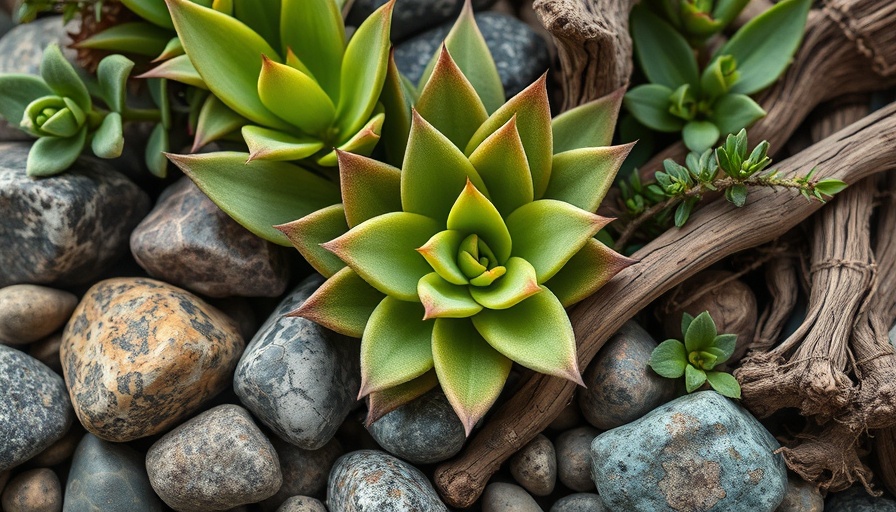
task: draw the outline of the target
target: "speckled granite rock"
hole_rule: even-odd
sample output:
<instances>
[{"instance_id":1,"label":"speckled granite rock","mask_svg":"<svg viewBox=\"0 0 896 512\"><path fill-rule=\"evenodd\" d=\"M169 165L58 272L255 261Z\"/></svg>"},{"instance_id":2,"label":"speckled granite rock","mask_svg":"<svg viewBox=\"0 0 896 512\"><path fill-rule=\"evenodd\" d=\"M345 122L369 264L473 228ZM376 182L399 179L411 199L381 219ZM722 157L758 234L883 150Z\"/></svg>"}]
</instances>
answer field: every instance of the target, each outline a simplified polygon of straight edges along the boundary
<instances>
[{"instance_id":1,"label":"speckled granite rock","mask_svg":"<svg viewBox=\"0 0 896 512\"><path fill-rule=\"evenodd\" d=\"M317 499L305 496L293 496L284 502L275 512L327 512L327 509L324 504Z\"/></svg>"},{"instance_id":2,"label":"speckled granite rock","mask_svg":"<svg viewBox=\"0 0 896 512\"><path fill-rule=\"evenodd\" d=\"M518 93L533 82L549 68L550 60L546 43L531 28L517 18L503 14L491 12L483 12L475 15L476 21L494 59L508 98ZM440 47L453 24L451 21L407 40L395 46L395 59L398 69L410 79L414 84L418 82L431 58Z\"/></svg>"},{"instance_id":3,"label":"speckled granite rock","mask_svg":"<svg viewBox=\"0 0 896 512\"><path fill-rule=\"evenodd\" d=\"M77 297L71 293L46 287L33 285L14 285L0 289L0 343L14 345L31 343L51 334L65 324L78 302Z\"/></svg>"},{"instance_id":4,"label":"speckled granite rock","mask_svg":"<svg viewBox=\"0 0 896 512\"><path fill-rule=\"evenodd\" d=\"M432 512L447 511L430 482L418 469L386 453L374 450L360 450L348 454L340 458L333 467L328 480L327 507L332 512L410 512L423 511Z\"/></svg>"},{"instance_id":5,"label":"speckled granite rock","mask_svg":"<svg viewBox=\"0 0 896 512\"><path fill-rule=\"evenodd\" d=\"M559 500L551 507L550 512L611 512L603 503L599 495L592 493L576 493L564 497Z\"/></svg>"},{"instance_id":6,"label":"speckled granite rock","mask_svg":"<svg viewBox=\"0 0 896 512\"><path fill-rule=\"evenodd\" d=\"M826 512L896 512L896 500L887 496L875 497L868 494L861 485L856 485L842 492L829 494L826 499L823 510Z\"/></svg>"},{"instance_id":7,"label":"speckled granite rock","mask_svg":"<svg viewBox=\"0 0 896 512\"><path fill-rule=\"evenodd\" d=\"M148 211L149 197L128 179L99 160L86 157L79 158L67 172L53 177L37 180L28 177L25 172L29 145L25 143L0 143L0 227L0 244L5 247L15 247L16 251L0 251L0 286L24 283L68 286L87 283L96 278L116 260L127 252L127 241L131 231Z\"/></svg>"},{"instance_id":8,"label":"speckled granite rock","mask_svg":"<svg viewBox=\"0 0 896 512\"><path fill-rule=\"evenodd\" d=\"M162 282L143 278L116 278L99 282L87 291L64 332L60 355L75 410L85 428L99 437L110 441L123 442L165 431L227 386L244 345L235 323L227 316L190 293Z\"/></svg>"},{"instance_id":9,"label":"speckled granite rock","mask_svg":"<svg viewBox=\"0 0 896 512\"><path fill-rule=\"evenodd\" d=\"M295 496L302 496L323 498L325 493L329 473L335 462L345 452L337 439L332 439L320 449L314 450L304 450L273 436L270 440L277 452L283 477L283 483L277 493L261 502L261 508L265 511L273 511L290 497Z\"/></svg>"},{"instance_id":10,"label":"speckled granite rock","mask_svg":"<svg viewBox=\"0 0 896 512\"><path fill-rule=\"evenodd\" d=\"M69 398L62 378L44 365L22 352L0 344L0 424L3 428L0 438L0 472L14 467L33 457L64 436L74 419Z\"/></svg>"},{"instance_id":11,"label":"speckled granite rock","mask_svg":"<svg viewBox=\"0 0 896 512\"><path fill-rule=\"evenodd\" d=\"M393 11L391 37L393 42L402 41L409 36L445 22L453 23L463 6L464 0L403 0L397 3ZM373 13L376 9L385 4L388 0L354 0L346 20L347 24L351 26L357 26ZM475 10L483 9L494 3L494 0L473 0L473 6Z\"/></svg>"},{"instance_id":12,"label":"speckled granite rock","mask_svg":"<svg viewBox=\"0 0 896 512\"><path fill-rule=\"evenodd\" d=\"M587 421L599 429L606 430L634 421L674 396L674 381L658 376L649 366L650 355L657 344L647 332L634 322L628 322L620 330L599 352L583 374L586 387L578 390L578 400L581 410Z\"/></svg>"},{"instance_id":13,"label":"speckled granite rock","mask_svg":"<svg viewBox=\"0 0 896 512\"><path fill-rule=\"evenodd\" d=\"M3 491L0 503L4 512L58 512L62 510L62 492L61 485L57 476L52 470L45 468L24 471L12 478Z\"/></svg>"},{"instance_id":14,"label":"speckled granite rock","mask_svg":"<svg viewBox=\"0 0 896 512\"><path fill-rule=\"evenodd\" d=\"M390 453L415 464L426 464L444 461L458 453L466 440L464 427L445 396L440 390L434 390L387 414L367 428L377 443Z\"/></svg>"},{"instance_id":15,"label":"speckled granite rock","mask_svg":"<svg viewBox=\"0 0 896 512\"><path fill-rule=\"evenodd\" d=\"M355 403L360 387L359 345L358 341L333 332L306 319L284 316L302 304L320 284L323 280L316 274L305 280L286 296L253 338L239 362L234 377L234 388L242 403L257 417L280 437L302 448L311 450L319 448L330 440Z\"/></svg>"},{"instance_id":16,"label":"speckled granite rock","mask_svg":"<svg viewBox=\"0 0 896 512\"><path fill-rule=\"evenodd\" d=\"M786 492L783 500L775 512L822 512L825 508L824 499L816 486L795 475L789 475Z\"/></svg>"},{"instance_id":17,"label":"speckled granite rock","mask_svg":"<svg viewBox=\"0 0 896 512\"><path fill-rule=\"evenodd\" d=\"M519 486L506 483L491 483L486 488L482 497L482 512L543 512L543 510L526 490Z\"/></svg>"},{"instance_id":18,"label":"speckled granite rock","mask_svg":"<svg viewBox=\"0 0 896 512\"><path fill-rule=\"evenodd\" d=\"M130 239L130 247L136 261L152 276L173 284L210 297L247 296L277 297L284 292L289 279L289 266L285 249L258 237L240 225L221 210L188 177L183 177L164 191L151 212L134 230Z\"/></svg>"},{"instance_id":19,"label":"speckled granite rock","mask_svg":"<svg viewBox=\"0 0 896 512\"><path fill-rule=\"evenodd\" d=\"M712 391L702 391L685 396L663 405L636 421L601 434L592 442L592 475L599 494L607 507L615 511L670 511L693 510L737 512L773 512L783 499L787 483L787 474L782 457L772 453L780 446L769 432L744 409L732 401Z\"/></svg>"},{"instance_id":20,"label":"speckled granite rock","mask_svg":"<svg viewBox=\"0 0 896 512\"><path fill-rule=\"evenodd\" d=\"M595 486L590 474L591 468L591 444L594 438L599 434L598 430L589 426L572 429L558 436L555 442L558 465L558 476L561 483L572 490L580 492L593 491Z\"/></svg>"},{"instance_id":21,"label":"speckled granite rock","mask_svg":"<svg viewBox=\"0 0 896 512\"><path fill-rule=\"evenodd\" d=\"M151 446L146 457L146 466L151 486L166 504L181 512L199 512L223 510L237 506L260 501L273 495L283 482L277 454L270 442L255 424L247 411L239 406L227 404L216 407L202 413L171 431Z\"/></svg>"},{"instance_id":22,"label":"speckled granite rock","mask_svg":"<svg viewBox=\"0 0 896 512\"><path fill-rule=\"evenodd\" d=\"M529 492L536 496L546 496L553 492L557 478L557 455L553 444L545 435L540 434L517 452L510 460L509 465L511 474L518 483Z\"/></svg>"},{"instance_id":23,"label":"speckled granite rock","mask_svg":"<svg viewBox=\"0 0 896 512\"><path fill-rule=\"evenodd\" d=\"M151 488L145 466L144 456L127 445L108 442L88 433L83 438L76 449L66 486L64 506L65 512L95 512L106 511L161 512L162 508L161 502Z\"/></svg>"}]
</instances>

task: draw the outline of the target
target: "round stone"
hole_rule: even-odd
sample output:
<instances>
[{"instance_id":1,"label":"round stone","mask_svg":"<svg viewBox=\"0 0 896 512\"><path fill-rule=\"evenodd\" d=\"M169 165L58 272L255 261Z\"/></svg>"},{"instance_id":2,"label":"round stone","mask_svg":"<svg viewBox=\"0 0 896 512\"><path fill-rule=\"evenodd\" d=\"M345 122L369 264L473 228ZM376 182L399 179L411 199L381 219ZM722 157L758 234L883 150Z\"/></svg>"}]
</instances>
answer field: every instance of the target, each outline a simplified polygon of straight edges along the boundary
<instances>
[{"instance_id":1,"label":"round stone","mask_svg":"<svg viewBox=\"0 0 896 512\"><path fill-rule=\"evenodd\" d=\"M482 512L543 512L543 510L526 490L519 486L506 483L491 483L486 488L482 497Z\"/></svg>"},{"instance_id":2,"label":"round stone","mask_svg":"<svg viewBox=\"0 0 896 512\"><path fill-rule=\"evenodd\" d=\"M509 466L511 473L516 481L530 493L537 496L546 496L553 492L557 478L557 457L554 446L548 438L540 434L510 458Z\"/></svg>"},{"instance_id":3,"label":"round stone","mask_svg":"<svg viewBox=\"0 0 896 512\"><path fill-rule=\"evenodd\" d=\"M329 476L327 494L327 506L331 512L409 512L414 511L447 512L445 505L441 502L431 484L423 474L413 466L384 452L372 450L360 450L345 455L336 462Z\"/></svg>"},{"instance_id":4,"label":"round stone","mask_svg":"<svg viewBox=\"0 0 896 512\"><path fill-rule=\"evenodd\" d=\"M816 486L794 475L789 475L788 479L786 492L783 500L775 512L821 512L826 509L824 499Z\"/></svg>"},{"instance_id":5,"label":"round stone","mask_svg":"<svg viewBox=\"0 0 896 512\"><path fill-rule=\"evenodd\" d=\"M322 447L316 450L305 450L284 441L275 436L270 439L278 455L283 479L283 483L277 493L261 502L261 508L266 511L273 511L292 496L302 496L324 498L328 476L335 462L345 452L337 439L332 439Z\"/></svg>"},{"instance_id":6,"label":"round stone","mask_svg":"<svg viewBox=\"0 0 896 512\"><path fill-rule=\"evenodd\" d=\"M285 501L280 507L276 509L276 512L327 512L327 509L322 502L314 498L303 496L293 496Z\"/></svg>"},{"instance_id":7,"label":"round stone","mask_svg":"<svg viewBox=\"0 0 896 512\"><path fill-rule=\"evenodd\" d=\"M46 287L33 285L14 285L0 289L0 343L15 345L31 343L51 334L62 327L68 320L78 301L77 297L71 293Z\"/></svg>"},{"instance_id":8,"label":"round stone","mask_svg":"<svg viewBox=\"0 0 896 512\"><path fill-rule=\"evenodd\" d=\"M591 444L594 438L599 434L598 430L588 426L573 429L560 434L556 440L556 445L558 465L558 475L562 484L571 489L578 492L593 491L595 486L591 476Z\"/></svg>"},{"instance_id":9,"label":"round stone","mask_svg":"<svg viewBox=\"0 0 896 512\"><path fill-rule=\"evenodd\" d=\"M828 494L824 505L823 510L827 512L896 512L896 500L887 496L876 497L871 495L860 485L855 485L850 488L841 492Z\"/></svg>"},{"instance_id":10,"label":"round stone","mask_svg":"<svg viewBox=\"0 0 896 512\"><path fill-rule=\"evenodd\" d=\"M465 431L462 423L445 396L441 391L434 390L408 403L385 415L370 426L369 431L378 444L394 455L415 464L428 464L443 461L456 455L463 446L466 439Z\"/></svg>"},{"instance_id":11,"label":"round stone","mask_svg":"<svg viewBox=\"0 0 896 512\"><path fill-rule=\"evenodd\" d=\"M23 472L11 479L3 491L0 503L4 512L58 512L62 510L62 491L60 482L56 474L51 469L41 468Z\"/></svg>"},{"instance_id":12,"label":"round stone","mask_svg":"<svg viewBox=\"0 0 896 512\"><path fill-rule=\"evenodd\" d=\"M598 494L590 493L575 493L560 499L551 507L550 512L611 512L605 505Z\"/></svg>"}]
</instances>

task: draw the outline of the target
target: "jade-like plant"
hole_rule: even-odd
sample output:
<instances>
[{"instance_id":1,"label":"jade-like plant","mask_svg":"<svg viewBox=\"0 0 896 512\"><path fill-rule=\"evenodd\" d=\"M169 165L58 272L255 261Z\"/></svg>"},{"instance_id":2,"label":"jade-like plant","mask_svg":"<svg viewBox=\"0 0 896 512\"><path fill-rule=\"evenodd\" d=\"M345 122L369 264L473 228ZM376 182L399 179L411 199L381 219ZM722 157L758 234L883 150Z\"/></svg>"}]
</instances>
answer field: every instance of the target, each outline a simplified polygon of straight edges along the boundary
<instances>
[{"instance_id":1,"label":"jade-like plant","mask_svg":"<svg viewBox=\"0 0 896 512\"><path fill-rule=\"evenodd\" d=\"M489 114L478 89L443 47L415 105L401 169L363 156L338 151L342 202L280 227L309 262L328 279L295 313L349 336L361 338L361 396L371 395L371 415L410 399L438 381L468 433L498 397L514 361L533 370L581 383L572 326L564 308L586 298L632 261L613 252L593 237L610 220L594 214L631 146L604 147L610 143L620 101L620 93L589 103L551 119L544 77ZM480 62L494 64L480 36L470 38L481 46Z\"/></svg>"},{"instance_id":2,"label":"jade-like plant","mask_svg":"<svg viewBox=\"0 0 896 512\"><path fill-rule=\"evenodd\" d=\"M731 23L749 2L749 0L646 0L645 4L655 13L661 16L686 38L692 46L701 46L706 40L722 31L725 27Z\"/></svg>"},{"instance_id":3,"label":"jade-like plant","mask_svg":"<svg viewBox=\"0 0 896 512\"><path fill-rule=\"evenodd\" d=\"M764 116L766 112L749 96L771 85L786 70L801 41L811 0L783 0L767 11L748 22L711 56L708 64L700 71L696 54L688 42L674 27L642 6L636 6L631 15L631 28L637 60L649 83L635 87L626 94L625 104L629 112L643 125L660 132L681 132L685 144L691 151L702 152L713 146L720 137L739 131Z\"/></svg>"},{"instance_id":4,"label":"jade-like plant","mask_svg":"<svg viewBox=\"0 0 896 512\"><path fill-rule=\"evenodd\" d=\"M716 391L726 397L741 398L740 387L736 379L728 373L713 369L726 362L734 352L737 336L733 334L718 334L716 326L708 312L704 311L695 318L686 313L683 314L681 326L684 342L673 339L666 340L656 347L650 357L649 364L656 373L667 378L685 378L686 391L690 393L700 388L707 382Z\"/></svg>"}]
</instances>

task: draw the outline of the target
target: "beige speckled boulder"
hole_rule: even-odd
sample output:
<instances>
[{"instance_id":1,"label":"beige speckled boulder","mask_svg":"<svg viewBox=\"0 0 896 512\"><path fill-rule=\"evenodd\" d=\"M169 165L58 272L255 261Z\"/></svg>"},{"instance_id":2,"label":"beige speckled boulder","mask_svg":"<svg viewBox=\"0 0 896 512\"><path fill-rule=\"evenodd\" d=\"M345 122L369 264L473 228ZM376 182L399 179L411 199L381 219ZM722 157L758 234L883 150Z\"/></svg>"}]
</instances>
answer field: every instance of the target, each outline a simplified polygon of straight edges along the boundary
<instances>
[{"instance_id":1,"label":"beige speckled boulder","mask_svg":"<svg viewBox=\"0 0 896 512\"><path fill-rule=\"evenodd\" d=\"M204 402L227 387L244 345L236 324L228 317L189 292L155 280L140 278L118 278L102 281L88 290L65 329L60 354L65 378L76 414L85 428L99 437L110 441L123 442L163 432L194 411Z\"/></svg>"}]
</instances>

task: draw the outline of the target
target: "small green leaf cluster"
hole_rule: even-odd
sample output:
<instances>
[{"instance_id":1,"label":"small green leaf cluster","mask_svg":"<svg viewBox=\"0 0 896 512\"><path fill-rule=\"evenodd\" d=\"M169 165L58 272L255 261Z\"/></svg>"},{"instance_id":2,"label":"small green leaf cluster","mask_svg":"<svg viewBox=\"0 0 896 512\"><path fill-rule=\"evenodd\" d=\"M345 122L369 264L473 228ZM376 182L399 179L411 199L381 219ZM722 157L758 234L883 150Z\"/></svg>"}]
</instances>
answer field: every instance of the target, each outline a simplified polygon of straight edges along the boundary
<instances>
[{"instance_id":1,"label":"small green leaf cluster","mask_svg":"<svg viewBox=\"0 0 896 512\"><path fill-rule=\"evenodd\" d=\"M636 6L631 15L631 31L639 64L649 82L635 87L626 94L625 104L630 113L643 125L660 132L681 132L685 144L690 150L701 153L714 145L720 137L737 131L748 126L765 115L765 111L748 96L772 84L787 68L801 40L811 0L783 0L745 25L714 53L701 72L695 51L677 29L643 6ZM689 0L680 0L689 9L697 5ZM699 2L706 9L709 2Z\"/></svg>"},{"instance_id":2,"label":"small green leaf cluster","mask_svg":"<svg viewBox=\"0 0 896 512\"><path fill-rule=\"evenodd\" d=\"M39 14L49 12L57 12L63 14L63 22L67 23L73 19L89 5L93 5L99 14L104 0L22 0L13 14L14 21L18 24L23 23L28 23L35 20Z\"/></svg>"},{"instance_id":3,"label":"small green leaf cluster","mask_svg":"<svg viewBox=\"0 0 896 512\"><path fill-rule=\"evenodd\" d=\"M749 0L646 0L645 4L650 7L652 11L659 14L687 39L690 44L696 47L702 45L710 38L719 33L732 22L749 2Z\"/></svg>"},{"instance_id":4,"label":"small green leaf cluster","mask_svg":"<svg viewBox=\"0 0 896 512\"><path fill-rule=\"evenodd\" d=\"M684 342L673 339L666 340L656 347L650 357L649 364L656 373L667 378L685 378L686 391L690 393L700 388L707 382L715 391L729 398L741 398L741 391L738 382L732 375L713 369L726 362L734 352L737 336L733 334L718 334L716 326L708 312L704 311L695 318L686 313L683 314L681 326Z\"/></svg>"}]
</instances>

